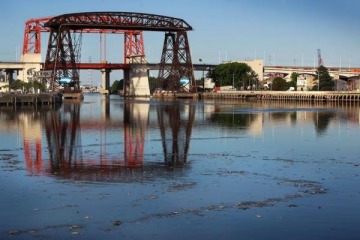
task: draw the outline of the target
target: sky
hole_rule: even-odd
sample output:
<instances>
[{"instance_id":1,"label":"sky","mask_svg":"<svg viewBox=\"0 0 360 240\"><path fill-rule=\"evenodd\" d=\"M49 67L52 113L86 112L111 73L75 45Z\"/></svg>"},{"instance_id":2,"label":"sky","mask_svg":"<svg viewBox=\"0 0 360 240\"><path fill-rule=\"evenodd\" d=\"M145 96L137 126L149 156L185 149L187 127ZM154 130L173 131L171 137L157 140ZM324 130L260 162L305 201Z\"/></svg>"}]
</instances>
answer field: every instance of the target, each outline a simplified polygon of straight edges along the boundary
<instances>
[{"instance_id":1,"label":"sky","mask_svg":"<svg viewBox=\"0 0 360 240\"><path fill-rule=\"evenodd\" d=\"M0 61L13 61L18 60L22 45L25 22L30 19L78 12L101 11L136 12L169 16L183 19L191 25L194 30L188 33L193 63L199 63L201 58L203 63L216 64L223 61L262 59L267 66L276 65L314 66L317 61L317 49L321 50L322 58L325 66L360 67L360 1L354 0L205 0L89 0L2 0L2 10L0 16L1 33L0 38ZM149 62L160 62L162 46L164 38L164 32L144 32L145 53ZM81 54L82 60L96 62L100 60L100 36L95 34L83 34L83 41ZM107 49L106 54L108 62L122 62L122 38L118 35L107 36ZM42 34L42 56L44 61L48 34Z\"/></svg>"}]
</instances>

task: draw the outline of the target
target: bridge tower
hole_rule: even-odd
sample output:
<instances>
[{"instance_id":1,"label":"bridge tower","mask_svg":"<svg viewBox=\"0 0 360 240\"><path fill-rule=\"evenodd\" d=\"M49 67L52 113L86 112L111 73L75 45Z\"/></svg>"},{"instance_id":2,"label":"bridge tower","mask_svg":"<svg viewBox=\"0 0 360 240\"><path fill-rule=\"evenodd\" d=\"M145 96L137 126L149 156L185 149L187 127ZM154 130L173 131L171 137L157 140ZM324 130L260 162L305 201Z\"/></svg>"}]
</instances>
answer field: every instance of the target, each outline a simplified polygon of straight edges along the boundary
<instances>
[{"instance_id":1,"label":"bridge tower","mask_svg":"<svg viewBox=\"0 0 360 240\"><path fill-rule=\"evenodd\" d=\"M50 18L46 17L42 18L30 19L25 22L25 26L24 33L21 60L21 62L25 63L24 69L19 71L17 78L25 82L34 81L35 77L34 76L35 72L40 71L42 66L41 57L41 32L49 32L49 29L45 28L44 25Z\"/></svg>"},{"instance_id":2,"label":"bridge tower","mask_svg":"<svg viewBox=\"0 0 360 240\"><path fill-rule=\"evenodd\" d=\"M79 75L79 71L76 67L76 65L80 60L80 52L82 31L79 34L77 38L75 33L72 34L70 28L62 26L58 28L51 28L49 39L48 46L45 63L45 70L52 70L52 79L50 83L50 89L53 90L58 89L58 87L62 78L70 78L71 81L68 87L71 88L75 92L80 92Z\"/></svg>"},{"instance_id":3,"label":"bridge tower","mask_svg":"<svg viewBox=\"0 0 360 240\"><path fill-rule=\"evenodd\" d=\"M178 91L183 92L185 91L196 92L196 84L192 64L189 43L186 31L179 31L175 32L169 32L165 33L165 37L160 65L159 78L158 83L158 87L164 90L169 91ZM187 89L183 88L180 83L180 78L185 78L189 80L190 87Z\"/></svg>"},{"instance_id":4,"label":"bridge tower","mask_svg":"<svg viewBox=\"0 0 360 240\"><path fill-rule=\"evenodd\" d=\"M148 70L146 66L147 62L145 55L144 43L143 36L142 32L136 31L131 32L126 32L124 35L124 63L129 64L130 68L127 70L125 70L124 79L125 79L124 86L124 96L128 97L131 96L150 96L150 92L148 76Z\"/></svg>"}]
</instances>

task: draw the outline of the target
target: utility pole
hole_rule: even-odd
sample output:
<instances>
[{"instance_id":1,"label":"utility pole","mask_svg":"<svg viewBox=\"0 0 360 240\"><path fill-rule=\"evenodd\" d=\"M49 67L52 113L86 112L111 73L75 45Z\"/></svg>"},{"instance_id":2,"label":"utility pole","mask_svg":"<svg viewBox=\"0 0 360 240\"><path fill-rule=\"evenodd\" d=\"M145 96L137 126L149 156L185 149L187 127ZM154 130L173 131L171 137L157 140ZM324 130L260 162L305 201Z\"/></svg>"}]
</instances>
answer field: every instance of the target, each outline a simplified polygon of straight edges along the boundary
<instances>
[{"instance_id":1,"label":"utility pole","mask_svg":"<svg viewBox=\"0 0 360 240\"><path fill-rule=\"evenodd\" d=\"M234 75L236 74L233 73L232 86L233 90L234 88Z\"/></svg>"},{"instance_id":2,"label":"utility pole","mask_svg":"<svg viewBox=\"0 0 360 240\"><path fill-rule=\"evenodd\" d=\"M203 92L205 92L205 80L204 73L205 69L203 69L202 77L203 81ZM202 59L199 59L200 64L202 61ZM205 65L205 64L204 63L204 65Z\"/></svg>"}]
</instances>

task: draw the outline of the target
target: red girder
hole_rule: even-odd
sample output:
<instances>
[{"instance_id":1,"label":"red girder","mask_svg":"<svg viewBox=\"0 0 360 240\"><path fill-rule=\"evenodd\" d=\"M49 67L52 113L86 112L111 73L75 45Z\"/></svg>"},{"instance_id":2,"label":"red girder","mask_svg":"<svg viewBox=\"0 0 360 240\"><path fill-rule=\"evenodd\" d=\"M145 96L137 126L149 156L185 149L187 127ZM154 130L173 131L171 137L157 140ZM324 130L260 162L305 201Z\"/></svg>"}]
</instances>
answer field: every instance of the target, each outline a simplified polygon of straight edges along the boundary
<instances>
[{"instance_id":1,"label":"red girder","mask_svg":"<svg viewBox=\"0 0 360 240\"><path fill-rule=\"evenodd\" d=\"M44 25L51 19L54 17L44 17L42 18L37 18L31 19L25 22L25 26L23 44L23 48L22 53L25 54L30 53L34 53L41 54L41 32L50 32L50 28ZM128 56L134 55L141 51L141 53L144 53L143 49L144 49L143 39L141 31L133 30L112 29L92 28L84 28L81 33L94 33L117 34L129 34L132 36L141 36L142 41L135 51L136 52L130 52L124 53L124 60ZM133 49L133 45L132 41L127 41L129 42L125 42L125 48L130 50Z\"/></svg>"},{"instance_id":2,"label":"red girder","mask_svg":"<svg viewBox=\"0 0 360 240\"><path fill-rule=\"evenodd\" d=\"M50 19L52 19L50 17L47 17L43 18L31 19L25 22L25 29L24 34L23 49L22 53L24 54L29 53L40 53L41 49L41 32L49 32L50 30L49 28L45 27L44 26L46 22Z\"/></svg>"}]
</instances>

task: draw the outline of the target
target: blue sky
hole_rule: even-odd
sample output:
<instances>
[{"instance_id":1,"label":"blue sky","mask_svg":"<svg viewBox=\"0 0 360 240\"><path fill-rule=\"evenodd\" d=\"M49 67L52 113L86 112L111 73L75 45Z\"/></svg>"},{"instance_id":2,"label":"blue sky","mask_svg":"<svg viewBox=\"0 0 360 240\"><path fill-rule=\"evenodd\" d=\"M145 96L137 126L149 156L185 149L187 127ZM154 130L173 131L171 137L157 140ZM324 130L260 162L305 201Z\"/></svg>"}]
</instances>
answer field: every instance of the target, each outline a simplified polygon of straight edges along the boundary
<instances>
[{"instance_id":1,"label":"blue sky","mask_svg":"<svg viewBox=\"0 0 360 240\"><path fill-rule=\"evenodd\" d=\"M195 28L189 35L190 44L193 62L198 63L200 58L206 63L216 63L227 60L264 59L266 65L298 65L313 66L317 48L321 49L325 66L360 67L360 1L356 0L212 0L203 1L185 0L77 0L3 0L2 5L2 12L0 16L1 32L0 43L0 61L8 61L15 60L17 49L21 49L23 39L24 23L29 19L75 12L98 11L115 11L140 12L171 16L182 18ZM164 33L154 32L144 32L146 54L150 62L159 62L164 37ZM99 36L87 36L83 35L82 60L87 61L91 55L93 63L98 61L100 53ZM111 62L122 62L122 39L118 36L108 36L107 59ZM44 34L42 39L45 50L48 35Z\"/></svg>"}]
</instances>

